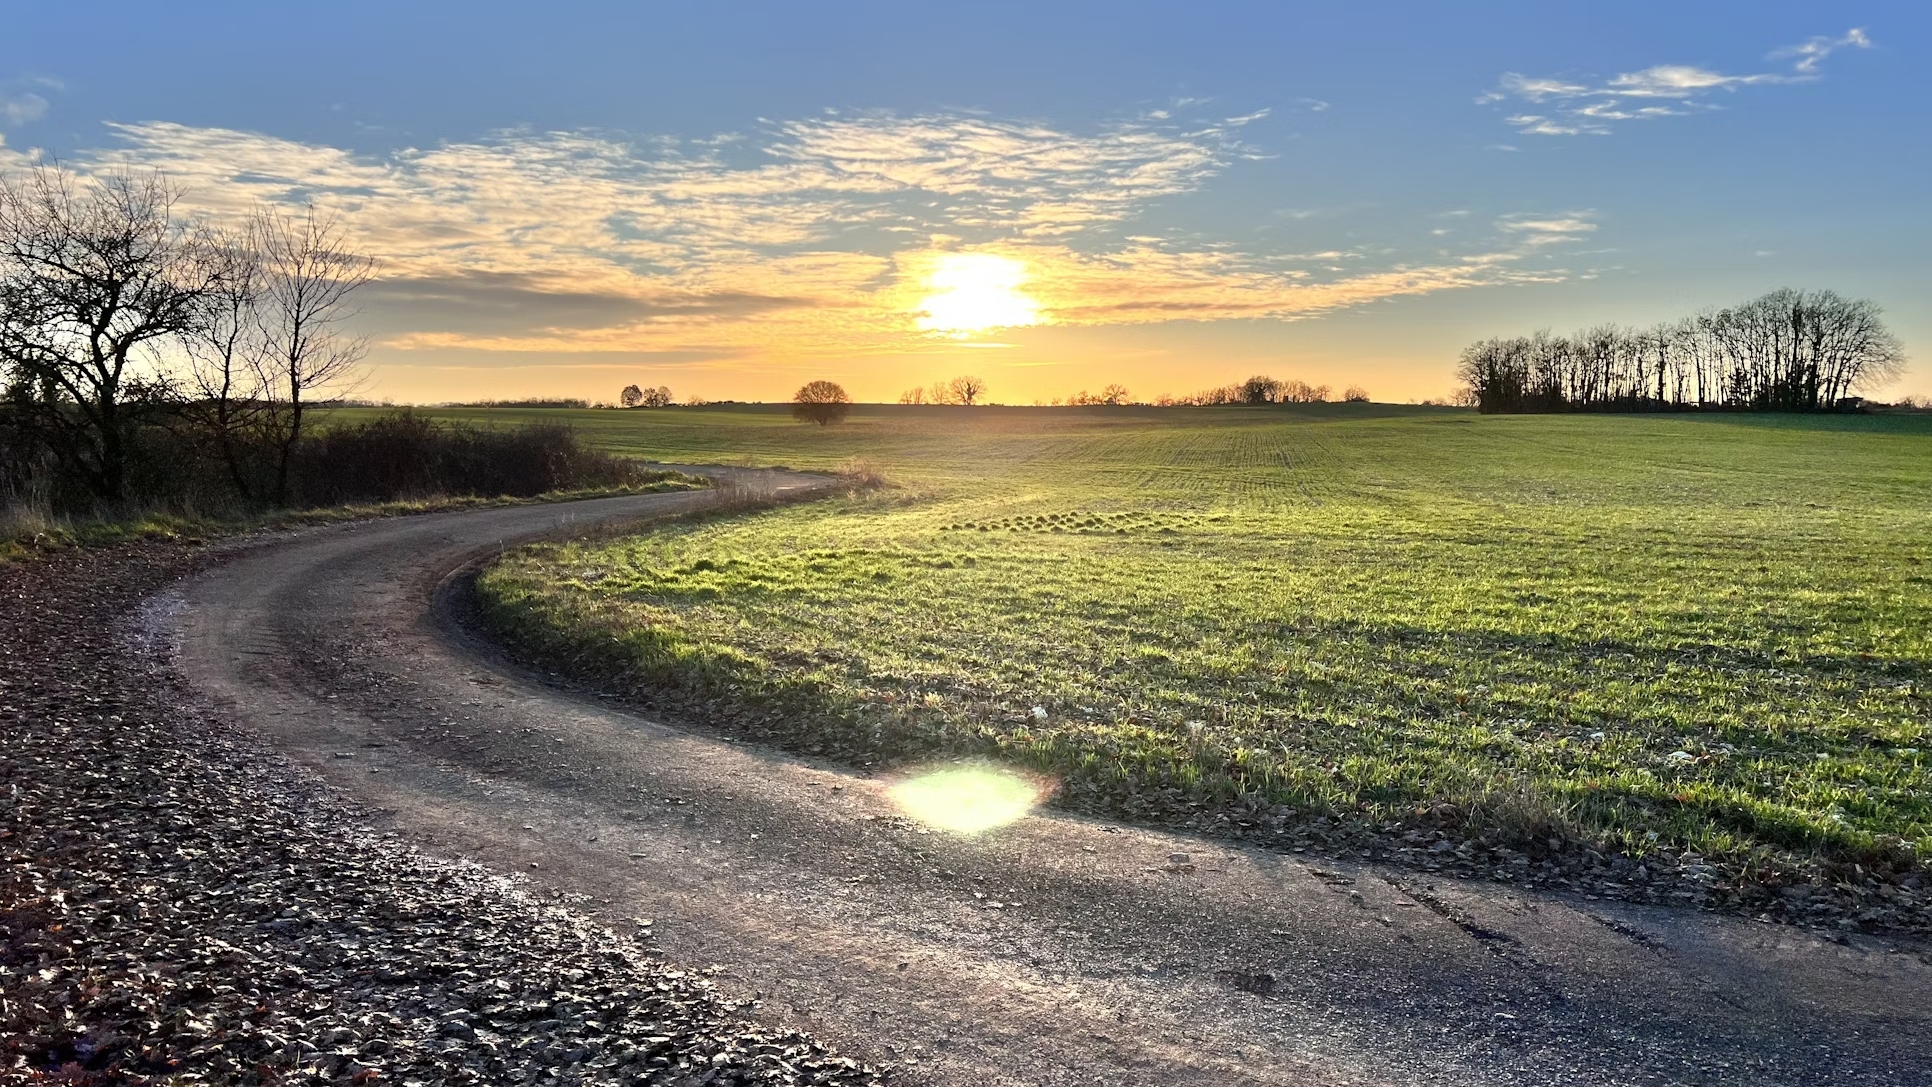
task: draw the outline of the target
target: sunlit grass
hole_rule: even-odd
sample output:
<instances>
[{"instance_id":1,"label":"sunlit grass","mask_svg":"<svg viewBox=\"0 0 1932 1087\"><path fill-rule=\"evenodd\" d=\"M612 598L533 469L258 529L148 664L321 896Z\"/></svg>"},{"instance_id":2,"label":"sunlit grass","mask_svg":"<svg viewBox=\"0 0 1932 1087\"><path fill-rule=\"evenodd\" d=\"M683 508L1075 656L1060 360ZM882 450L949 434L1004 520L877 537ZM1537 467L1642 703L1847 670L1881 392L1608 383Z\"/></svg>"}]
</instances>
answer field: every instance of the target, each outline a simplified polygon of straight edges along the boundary
<instances>
[{"instance_id":1,"label":"sunlit grass","mask_svg":"<svg viewBox=\"0 0 1932 1087\"><path fill-rule=\"evenodd\" d=\"M1071 802L1116 810L1251 809L1256 801L1395 821L1446 805L1471 827L1570 837L1640 853L1661 843L1735 856L1767 848L1858 856L1898 839L1932 852L1932 427L1913 419L1499 418L1332 408L1310 412L877 412L842 433L772 427L751 411L633 424L623 440L692 459L740 444L760 459L813 466L864 453L904 486L730 521L682 525L626 541L536 547L511 554L481 579L493 622L528 650L744 722L783 741L875 764L967 752L1055 774Z\"/></svg>"}]
</instances>

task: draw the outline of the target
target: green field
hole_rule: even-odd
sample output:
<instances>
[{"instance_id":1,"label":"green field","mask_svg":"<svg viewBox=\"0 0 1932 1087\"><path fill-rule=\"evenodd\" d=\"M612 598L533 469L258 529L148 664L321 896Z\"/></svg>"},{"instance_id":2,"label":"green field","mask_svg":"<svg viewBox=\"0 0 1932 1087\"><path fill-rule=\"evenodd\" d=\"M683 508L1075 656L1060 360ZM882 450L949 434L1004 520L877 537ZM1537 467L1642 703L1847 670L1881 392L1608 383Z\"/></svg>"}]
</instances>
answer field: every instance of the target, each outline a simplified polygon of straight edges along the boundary
<instances>
[{"instance_id":1,"label":"green field","mask_svg":"<svg viewBox=\"0 0 1932 1087\"><path fill-rule=\"evenodd\" d=\"M799 427L774 408L566 413L598 444L656 459L833 466L853 456L872 459L896 486L795 507L669 527L634 539L531 547L506 556L479 583L491 622L526 649L811 748L874 765L947 753L979 753L1052 772L1076 805L1134 813L1191 805L1253 811L1260 801L1395 823L1429 810L1476 834L1561 837L1641 854L1660 845L1737 859L1781 853L1860 858L1932 846L1932 417L1486 417L1440 409L1328 406L1303 409L859 409L843 427Z\"/></svg>"}]
</instances>

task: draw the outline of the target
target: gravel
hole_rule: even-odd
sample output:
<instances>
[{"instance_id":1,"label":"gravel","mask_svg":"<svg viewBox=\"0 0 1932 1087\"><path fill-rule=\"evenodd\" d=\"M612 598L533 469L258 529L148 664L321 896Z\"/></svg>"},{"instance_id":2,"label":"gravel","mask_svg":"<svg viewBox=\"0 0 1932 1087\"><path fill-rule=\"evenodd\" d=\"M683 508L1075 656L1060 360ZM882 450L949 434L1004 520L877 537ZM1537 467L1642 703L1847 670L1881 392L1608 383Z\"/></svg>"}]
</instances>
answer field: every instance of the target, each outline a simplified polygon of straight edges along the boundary
<instances>
[{"instance_id":1,"label":"gravel","mask_svg":"<svg viewBox=\"0 0 1932 1087\"><path fill-rule=\"evenodd\" d=\"M729 1004L700 976L662 961L647 930L622 935L589 923L537 889L473 865L431 858L377 832L351 805L303 771L196 705L169 675L164 648L144 640L134 619L143 598L193 566L186 547L156 543L58 553L0 565L0 864L0 1081L35 1083L408 1083L883 1084L882 1071L836 1056L806 1035L753 1021L754 1006Z\"/></svg>"}]
</instances>

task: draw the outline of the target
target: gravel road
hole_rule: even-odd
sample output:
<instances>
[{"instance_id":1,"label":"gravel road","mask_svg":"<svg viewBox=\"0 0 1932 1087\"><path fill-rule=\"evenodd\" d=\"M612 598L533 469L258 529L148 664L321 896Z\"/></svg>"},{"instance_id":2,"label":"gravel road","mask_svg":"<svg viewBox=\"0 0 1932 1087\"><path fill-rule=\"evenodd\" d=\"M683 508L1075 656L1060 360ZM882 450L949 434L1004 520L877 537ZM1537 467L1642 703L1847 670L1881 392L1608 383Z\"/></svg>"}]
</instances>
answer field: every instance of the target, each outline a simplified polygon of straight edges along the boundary
<instances>
[{"instance_id":1,"label":"gravel road","mask_svg":"<svg viewBox=\"0 0 1932 1087\"><path fill-rule=\"evenodd\" d=\"M142 603L196 564L184 546L144 545L29 559L0 567L0 974L0 1084L429 1083L879 1084L877 1073L722 997L700 973L666 965L647 928L615 932L589 921L571 896L467 862L431 857L371 823L359 804L204 707L168 667L168 647L151 636L168 618Z\"/></svg>"},{"instance_id":2,"label":"gravel road","mask_svg":"<svg viewBox=\"0 0 1932 1087\"><path fill-rule=\"evenodd\" d=\"M237 552L155 604L152 627L175 640L174 670L212 715L270 741L306 778L320 777L373 813L353 851L378 845L525 878L535 900L561 895L571 925L655 934L649 945L755 1011L765 1030L808 1030L850 1057L893 1067L897 1081L940 1084L1502 1084L1799 1083L1924 1084L1932 1075L1932 949L1904 939L1818 933L1701 913L1551 895L1041 813L978 839L934 833L899 815L879 781L650 719L497 660L436 606L451 573L506 543L693 499L658 497L415 517L322 530Z\"/></svg>"}]
</instances>

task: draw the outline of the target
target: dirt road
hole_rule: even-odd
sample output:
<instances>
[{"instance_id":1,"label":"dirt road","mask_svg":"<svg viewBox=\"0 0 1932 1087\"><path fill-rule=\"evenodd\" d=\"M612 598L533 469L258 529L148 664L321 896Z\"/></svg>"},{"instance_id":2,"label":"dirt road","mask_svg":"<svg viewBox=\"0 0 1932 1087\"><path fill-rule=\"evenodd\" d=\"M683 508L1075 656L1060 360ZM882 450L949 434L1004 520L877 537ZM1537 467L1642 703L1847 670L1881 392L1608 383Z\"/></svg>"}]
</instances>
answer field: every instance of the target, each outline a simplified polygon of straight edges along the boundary
<instances>
[{"instance_id":1,"label":"dirt road","mask_svg":"<svg viewBox=\"0 0 1932 1087\"><path fill-rule=\"evenodd\" d=\"M612 925L650 924L666 952L745 999L768 999L761 1014L815 1031L845 1051L896 1066L905 1080L938 1084L1340 1084L1932 1083L1932 947L1856 934L1843 944L1791 927L1439 880L1416 873L1243 848L1043 812L976 839L931 831L899 815L878 784L831 767L648 720L500 664L433 606L448 575L505 544L621 516L674 512L701 499L675 494L422 516L325 529L245 550L178 590L179 665L200 691L343 789L384 811L387 826L431 850L521 872Z\"/></svg>"}]
</instances>

